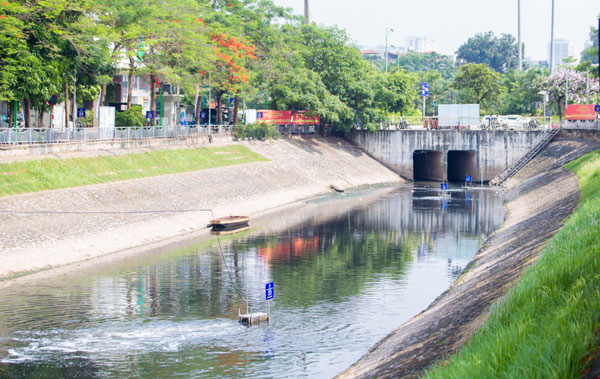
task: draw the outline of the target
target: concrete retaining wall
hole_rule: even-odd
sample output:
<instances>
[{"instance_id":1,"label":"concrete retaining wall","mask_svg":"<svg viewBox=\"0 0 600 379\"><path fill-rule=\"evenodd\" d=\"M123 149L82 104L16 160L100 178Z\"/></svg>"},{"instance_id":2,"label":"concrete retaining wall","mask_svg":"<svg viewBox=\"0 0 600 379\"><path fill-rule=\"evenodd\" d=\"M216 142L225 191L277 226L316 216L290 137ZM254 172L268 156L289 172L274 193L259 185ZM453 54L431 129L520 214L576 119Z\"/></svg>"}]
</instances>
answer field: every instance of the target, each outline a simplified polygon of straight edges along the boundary
<instances>
[{"instance_id":1,"label":"concrete retaining wall","mask_svg":"<svg viewBox=\"0 0 600 379\"><path fill-rule=\"evenodd\" d=\"M442 163L445 175L443 179L447 181L448 161L447 154L449 150L466 151L475 151L477 172L470 173L475 181L483 180L489 181L505 168L519 159L538 142L543 131L468 131L446 130L421 131L415 130L403 130L399 131L379 131L372 133L365 131L356 131L350 135L349 139L367 153L403 177L413 181L413 153L418 150L432 150L444 152Z\"/></svg>"}]
</instances>

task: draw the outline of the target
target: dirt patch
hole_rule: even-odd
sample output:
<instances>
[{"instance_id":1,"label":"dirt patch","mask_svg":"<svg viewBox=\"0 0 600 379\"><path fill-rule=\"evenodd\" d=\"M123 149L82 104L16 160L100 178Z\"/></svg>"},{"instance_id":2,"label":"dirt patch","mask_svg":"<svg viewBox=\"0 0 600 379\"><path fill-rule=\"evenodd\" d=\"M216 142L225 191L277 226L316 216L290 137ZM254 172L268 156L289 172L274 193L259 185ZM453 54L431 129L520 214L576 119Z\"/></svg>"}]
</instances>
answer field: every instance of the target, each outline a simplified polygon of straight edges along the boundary
<instances>
[{"instance_id":1,"label":"dirt patch","mask_svg":"<svg viewBox=\"0 0 600 379\"><path fill-rule=\"evenodd\" d=\"M422 375L423 371L461 347L486 319L491 306L502 299L531 263L535 261L551 237L560 229L567 218L576 208L579 198L577 177L565 168L555 168L594 149L595 144L587 141L560 140L550 144L544 152L515 177L506 183L505 194L507 217L503 226L488 239L465 271L448 290L441 295L424 311L388 335L351 367L338 376L342 378L401 377L415 377Z\"/></svg>"}]
</instances>

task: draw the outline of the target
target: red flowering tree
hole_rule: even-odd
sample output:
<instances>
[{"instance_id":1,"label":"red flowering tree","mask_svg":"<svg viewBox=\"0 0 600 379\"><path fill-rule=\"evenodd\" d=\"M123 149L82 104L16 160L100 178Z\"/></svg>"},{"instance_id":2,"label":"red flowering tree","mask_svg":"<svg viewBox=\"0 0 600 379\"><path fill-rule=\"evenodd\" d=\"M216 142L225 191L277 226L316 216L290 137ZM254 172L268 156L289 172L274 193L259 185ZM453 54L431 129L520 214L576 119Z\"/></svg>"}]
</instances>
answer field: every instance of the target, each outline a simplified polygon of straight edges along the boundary
<instances>
[{"instance_id":1,"label":"red flowering tree","mask_svg":"<svg viewBox=\"0 0 600 379\"><path fill-rule=\"evenodd\" d=\"M217 117L217 122L219 125L222 121L221 101L224 94L230 94L236 97L234 112L234 123L237 113L237 95L244 85L248 84L249 78L248 71L246 67L249 61L257 59L255 55L256 46L249 44L245 38L232 36L225 32L213 32L211 36L214 52L216 59L211 72L211 86L216 89Z\"/></svg>"}]
</instances>

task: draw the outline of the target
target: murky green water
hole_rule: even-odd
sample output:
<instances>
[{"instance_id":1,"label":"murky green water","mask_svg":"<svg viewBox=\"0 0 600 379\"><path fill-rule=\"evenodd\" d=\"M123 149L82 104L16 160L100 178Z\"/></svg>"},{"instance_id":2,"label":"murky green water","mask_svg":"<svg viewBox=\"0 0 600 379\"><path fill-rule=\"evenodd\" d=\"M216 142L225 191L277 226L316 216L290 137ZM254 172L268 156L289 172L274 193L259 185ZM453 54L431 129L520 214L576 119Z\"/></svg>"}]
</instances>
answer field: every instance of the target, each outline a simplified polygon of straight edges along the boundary
<instances>
[{"instance_id":1,"label":"murky green water","mask_svg":"<svg viewBox=\"0 0 600 379\"><path fill-rule=\"evenodd\" d=\"M6 289L0 295L0 377L142 377L146 378L163 377L331 377L345 369L390 331L422 310L447 288L471 259L486 236L500 226L504 217L501 200L491 191L451 191L451 198L440 198L437 191L418 187L402 187L393 189L374 189L317 199L275 215L252 221L253 229L244 235L226 239L206 241L187 248L152 254L89 270ZM246 296L255 311L266 311L265 283L273 281L275 286L275 299L271 301L271 323L248 328L237 323L238 309L244 308Z\"/></svg>"}]
</instances>

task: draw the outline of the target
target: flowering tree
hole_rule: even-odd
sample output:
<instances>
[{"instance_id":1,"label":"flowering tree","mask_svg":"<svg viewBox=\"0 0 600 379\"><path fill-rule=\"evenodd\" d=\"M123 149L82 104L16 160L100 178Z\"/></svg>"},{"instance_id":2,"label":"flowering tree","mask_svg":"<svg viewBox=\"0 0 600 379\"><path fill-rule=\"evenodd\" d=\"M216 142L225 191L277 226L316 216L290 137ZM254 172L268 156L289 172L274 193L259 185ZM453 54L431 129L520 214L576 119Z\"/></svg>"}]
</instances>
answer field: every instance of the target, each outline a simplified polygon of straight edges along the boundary
<instances>
[{"instance_id":1,"label":"flowering tree","mask_svg":"<svg viewBox=\"0 0 600 379\"><path fill-rule=\"evenodd\" d=\"M544 78L538 87L539 89L548 91L550 102L554 104L557 108L559 117L562 121L564 106L565 108L566 82L568 76L568 103L573 104L580 104L589 101L586 97L586 83L589 90L589 95L591 99L598 96L599 91L598 82L591 79L587 79L582 73L566 68L562 68L553 72L553 74Z\"/></svg>"}]
</instances>

